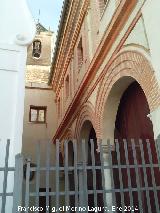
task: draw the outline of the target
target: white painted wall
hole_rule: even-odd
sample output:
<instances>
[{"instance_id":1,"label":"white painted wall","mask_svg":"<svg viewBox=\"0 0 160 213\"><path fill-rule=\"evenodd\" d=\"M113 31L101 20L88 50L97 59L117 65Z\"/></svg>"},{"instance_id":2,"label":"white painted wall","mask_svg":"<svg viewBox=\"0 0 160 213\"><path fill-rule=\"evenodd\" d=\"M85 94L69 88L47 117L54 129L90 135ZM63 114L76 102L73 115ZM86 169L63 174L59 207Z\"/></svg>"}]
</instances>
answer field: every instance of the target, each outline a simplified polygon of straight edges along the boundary
<instances>
[{"instance_id":1,"label":"white painted wall","mask_svg":"<svg viewBox=\"0 0 160 213\"><path fill-rule=\"evenodd\" d=\"M21 152L22 142L23 115L24 107L24 77L26 61L27 51L27 47L33 39L35 34L35 25L28 8L25 0L2 0L0 8L0 25L1 27L0 40L0 101L0 148L1 152L0 157L0 166L4 166L4 161L6 140L8 137L11 141L10 150L10 157L9 164L13 166L14 164L14 159L16 154ZM12 198L8 198L6 206L6 212L11 212L12 204ZM13 185L13 174L8 179L9 186L8 187L8 191L12 191ZM0 172L0 192L2 192L3 175ZM1 199L0 201L0 208L1 206Z\"/></svg>"},{"instance_id":2,"label":"white painted wall","mask_svg":"<svg viewBox=\"0 0 160 213\"><path fill-rule=\"evenodd\" d=\"M137 23L136 24L134 28L130 34L125 42L125 45L136 45L140 46L139 45L144 47L148 50L149 48L147 39L145 29L143 18L141 17Z\"/></svg>"},{"instance_id":3,"label":"white painted wall","mask_svg":"<svg viewBox=\"0 0 160 213\"><path fill-rule=\"evenodd\" d=\"M18 43L16 44L21 44L25 46L32 42L33 38L35 34L35 24L32 17L27 5L26 0L1 0L0 15L0 27L1 25L0 42L2 43L13 44Z\"/></svg>"},{"instance_id":4,"label":"white painted wall","mask_svg":"<svg viewBox=\"0 0 160 213\"><path fill-rule=\"evenodd\" d=\"M101 40L109 24L116 9L116 0L108 0L104 9L104 11L101 18L100 22L99 31L99 41Z\"/></svg>"},{"instance_id":5,"label":"white painted wall","mask_svg":"<svg viewBox=\"0 0 160 213\"><path fill-rule=\"evenodd\" d=\"M155 1L147 0L144 5L142 11L145 26L148 39L149 47L150 47L151 59L152 64L155 71L155 74L160 86L160 38L160 30L159 26L160 20L160 4L159 0L153 0ZM153 123L154 132L155 134L155 139L160 133L160 127L159 123L160 117L160 110L158 109L154 110L156 111L151 112L151 119Z\"/></svg>"},{"instance_id":6,"label":"white painted wall","mask_svg":"<svg viewBox=\"0 0 160 213\"><path fill-rule=\"evenodd\" d=\"M12 157L11 162L13 162L14 155L21 152L21 145L23 113L24 90L24 74L26 54L26 51L24 47L19 47L15 45L2 45L1 43L0 50L0 77L1 81L0 85L1 95L0 126L0 137L4 145L7 139L11 139L11 153ZM1 156L2 160L0 163L4 162L4 156Z\"/></svg>"},{"instance_id":7,"label":"white painted wall","mask_svg":"<svg viewBox=\"0 0 160 213\"><path fill-rule=\"evenodd\" d=\"M0 13L0 24L1 28L0 39L0 78L1 82L0 87L1 91L0 102L1 109L0 112L0 138L4 144L7 138L11 139L11 154L14 159L14 155L21 152L22 139L23 117L24 94L25 80L25 75L24 77L26 63L27 51L27 47L33 39L35 34L35 25L28 8L25 0L4 0L1 2Z\"/></svg>"},{"instance_id":8,"label":"white painted wall","mask_svg":"<svg viewBox=\"0 0 160 213\"><path fill-rule=\"evenodd\" d=\"M159 26L160 20L160 4L159 0L155 0L153 1L147 0L145 3L145 4L142 9L143 19L144 17L144 22L148 39L148 41L150 49L152 63L154 68L156 72L157 77L160 83L160 61L159 57L160 53L160 44L159 40L160 30Z\"/></svg>"}]
</instances>

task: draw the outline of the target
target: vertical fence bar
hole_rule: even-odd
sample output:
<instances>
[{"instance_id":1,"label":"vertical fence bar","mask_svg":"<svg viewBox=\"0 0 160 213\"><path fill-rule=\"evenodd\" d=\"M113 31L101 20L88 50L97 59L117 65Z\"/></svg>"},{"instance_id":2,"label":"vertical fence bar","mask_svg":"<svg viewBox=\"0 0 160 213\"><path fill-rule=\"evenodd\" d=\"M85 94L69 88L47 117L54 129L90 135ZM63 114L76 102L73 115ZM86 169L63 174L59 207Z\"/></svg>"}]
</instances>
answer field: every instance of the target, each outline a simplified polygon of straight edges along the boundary
<instances>
[{"instance_id":1,"label":"vertical fence bar","mask_svg":"<svg viewBox=\"0 0 160 213\"><path fill-rule=\"evenodd\" d=\"M155 141L155 145L157 154L157 158L159 166L160 167L160 136L158 136L158 137ZM160 168L159 168L159 169L160 169Z\"/></svg>"},{"instance_id":2,"label":"vertical fence bar","mask_svg":"<svg viewBox=\"0 0 160 213\"><path fill-rule=\"evenodd\" d=\"M120 148L119 143L117 139L115 139L115 143L117 156L118 164L119 177L120 185L120 191L121 199L122 209L125 209L125 202L124 198L123 185L122 173L121 168L120 152Z\"/></svg>"},{"instance_id":3,"label":"vertical fence bar","mask_svg":"<svg viewBox=\"0 0 160 213\"><path fill-rule=\"evenodd\" d=\"M50 193L49 188L49 181L50 167L50 157L51 143L50 141L47 142L46 157L46 204L47 208L46 209L46 213L49 213L49 207L48 209L49 205L49 191Z\"/></svg>"},{"instance_id":4,"label":"vertical fence bar","mask_svg":"<svg viewBox=\"0 0 160 213\"><path fill-rule=\"evenodd\" d=\"M78 207L78 175L77 171L78 173L77 168L77 143L74 139L73 141L73 145L74 153L74 175L75 189L75 207ZM78 212L78 211L79 210L75 211Z\"/></svg>"},{"instance_id":5,"label":"vertical fence bar","mask_svg":"<svg viewBox=\"0 0 160 213\"><path fill-rule=\"evenodd\" d=\"M143 209L142 202L142 198L140 189L141 185L140 187L140 181L138 167L137 155L135 145L135 140L133 139L131 139L131 143L133 154L135 169L136 175L136 179L137 187L138 195L139 209L141 213L142 211L142 207Z\"/></svg>"},{"instance_id":6,"label":"vertical fence bar","mask_svg":"<svg viewBox=\"0 0 160 213\"><path fill-rule=\"evenodd\" d=\"M12 213L13 213L17 212L18 206L21 206L22 202L22 192L23 176L23 158L19 153L17 156L16 154L15 161L15 166L14 181L13 198L13 206Z\"/></svg>"},{"instance_id":7,"label":"vertical fence bar","mask_svg":"<svg viewBox=\"0 0 160 213\"><path fill-rule=\"evenodd\" d=\"M4 213L5 211L6 201L6 197L7 183L8 171L8 167L9 153L10 141L8 138L6 148L5 163L4 174L3 187L2 202L1 213Z\"/></svg>"},{"instance_id":8,"label":"vertical fence bar","mask_svg":"<svg viewBox=\"0 0 160 213\"><path fill-rule=\"evenodd\" d=\"M56 209L59 209L59 195L60 197L59 190L59 166L60 168L59 161L59 157L60 153L59 146L59 140L56 140L56 185L55 183L56 187Z\"/></svg>"},{"instance_id":9,"label":"vertical fence bar","mask_svg":"<svg viewBox=\"0 0 160 213\"><path fill-rule=\"evenodd\" d=\"M147 149L149 157L149 162L151 169L152 184L153 184L154 197L156 209L156 211L157 213L160 209L160 205L158 201L158 198L156 188L155 178L154 173L153 160L151 151L150 142L148 138L146 141L147 145Z\"/></svg>"},{"instance_id":10,"label":"vertical fence bar","mask_svg":"<svg viewBox=\"0 0 160 213\"><path fill-rule=\"evenodd\" d=\"M85 147L86 143L85 140L82 140L82 152L83 166L83 180L84 194L84 200L83 198L84 202L84 206L87 207L88 205L88 193L87 178L87 168L86 163L87 165L86 154L86 145ZM88 212L87 210L86 212Z\"/></svg>"},{"instance_id":11,"label":"vertical fence bar","mask_svg":"<svg viewBox=\"0 0 160 213\"><path fill-rule=\"evenodd\" d=\"M93 139L90 140L91 146L91 152L92 166L93 180L93 184L94 198L94 204L96 208L97 206L97 197L96 182L96 171L95 164L96 166L95 161L95 155L94 148L95 150L94 143Z\"/></svg>"},{"instance_id":12,"label":"vertical fence bar","mask_svg":"<svg viewBox=\"0 0 160 213\"><path fill-rule=\"evenodd\" d=\"M41 158L40 154L41 156L40 151L40 142L39 140L36 146L36 165L37 163L36 172L36 194L35 203L36 207L39 207L39 193L40 179L40 158ZM36 212L38 212L37 210Z\"/></svg>"},{"instance_id":13,"label":"vertical fence bar","mask_svg":"<svg viewBox=\"0 0 160 213\"><path fill-rule=\"evenodd\" d=\"M102 179L103 193L104 207L107 207L106 199L105 184L105 180L104 169L104 165L103 152L102 143L100 140L99 144L100 154L101 168Z\"/></svg>"},{"instance_id":14,"label":"vertical fence bar","mask_svg":"<svg viewBox=\"0 0 160 213\"><path fill-rule=\"evenodd\" d=\"M29 209L28 211L29 204L29 200L30 194L29 196L30 190L29 182L30 180L30 164L31 160L29 159L27 159L27 163L26 178L26 184L25 199L25 203L26 213L28 213Z\"/></svg>"},{"instance_id":15,"label":"vertical fence bar","mask_svg":"<svg viewBox=\"0 0 160 213\"><path fill-rule=\"evenodd\" d=\"M113 198L112 202L114 206L116 206L115 191L115 187L113 175L113 168L112 159L111 148L111 144L109 139L108 138L107 143L109 158L109 169L111 170L110 175L111 173L111 180L112 194L112 200Z\"/></svg>"},{"instance_id":16,"label":"vertical fence bar","mask_svg":"<svg viewBox=\"0 0 160 213\"><path fill-rule=\"evenodd\" d=\"M133 201L132 189L131 182L130 167L129 163L129 159L128 152L127 143L126 139L123 139L125 154L126 163L127 171L128 182L128 186L130 201L130 206L134 206Z\"/></svg>"},{"instance_id":17,"label":"vertical fence bar","mask_svg":"<svg viewBox=\"0 0 160 213\"><path fill-rule=\"evenodd\" d=\"M64 167L65 177L65 205L68 206L69 206L69 185L68 170L68 141L65 141L64 146L65 150L64 148L65 153L64 151L65 157L65 163L64 165L65 169Z\"/></svg>"},{"instance_id":18,"label":"vertical fence bar","mask_svg":"<svg viewBox=\"0 0 160 213\"><path fill-rule=\"evenodd\" d=\"M77 165L78 173L78 191L79 195L78 204L79 207L84 206L84 198L85 200L84 195L84 180L83 167L83 163L81 160L80 163L79 161Z\"/></svg>"},{"instance_id":19,"label":"vertical fence bar","mask_svg":"<svg viewBox=\"0 0 160 213\"><path fill-rule=\"evenodd\" d=\"M139 142L140 146L140 150L142 162L142 166L144 175L144 182L146 190L147 204L149 211L151 212L150 202L149 193L148 186L147 175L146 168L145 163L146 165L145 161L144 150L142 141L140 138Z\"/></svg>"}]
</instances>

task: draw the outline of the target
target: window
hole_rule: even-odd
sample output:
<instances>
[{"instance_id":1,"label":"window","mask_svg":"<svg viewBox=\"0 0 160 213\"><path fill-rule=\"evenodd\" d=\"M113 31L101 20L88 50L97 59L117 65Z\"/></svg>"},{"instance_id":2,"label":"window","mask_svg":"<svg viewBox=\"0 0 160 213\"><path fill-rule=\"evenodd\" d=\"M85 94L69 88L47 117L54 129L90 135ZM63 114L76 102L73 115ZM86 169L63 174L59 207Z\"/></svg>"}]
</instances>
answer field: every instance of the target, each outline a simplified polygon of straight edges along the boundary
<instances>
[{"instance_id":1,"label":"window","mask_svg":"<svg viewBox=\"0 0 160 213\"><path fill-rule=\"evenodd\" d=\"M58 118L60 118L61 109L60 104L60 97L58 100L58 106L57 104L58 111L57 109L58 113Z\"/></svg>"},{"instance_id":2,"label":"window","mask_svg":"<svg viewBox=\"0 0 160 213\"><path fill-rule=\"evenodd\" d=\"M30 122L37 123L46 123L46 115L47 107L45 106L32 106L31 104L30 108L29 119Z\"/></svg>"},{"instance_id":3,"label":"window","mask_svg":"<svg viewBox=\"0 0 160 213\"><path fill-rule=\"evenodd\" d=\"M65 85L66 95L66 100L69 96L69 92L70 94L69 89L69 76L68 74L65 81Z\"/></svg>"},{"instance_id":4,"label":"window","mask_svg":"<svg viewBox=\"0 0 160 213\"><path fill-rule=\"evenodd\" d=\"M40 40L36 40L34 41L33 42L33 48L32 53L32 57L36 58L40 58L41 52L42 47L41 42Z\"/></svg>"},{"instance_id":5,"label":"window","mask_svg":"<svg viewBox=\"0 0 160 213\"><path fill-rule=\"evenodd\" d=\"M121 0L117 0L116 3L116 7L118 7L121 2Z\"/></svg>"},{"instance_id":6,"label":"window","mask_svg":"<svg viewBox=\"0 0 160 213\"><path fill-rule=\"evenodd\" d=\"M83 61L83 51L82 40L82 36L79 42L77 51L78 57L78 69L80 69L82 65Z\"/></svg>"},{"instance_id":7,"label":"window","mask_svg":"<svg viewBox=\"0 0 160 213\"><path fill-rule=\"evenodd\" d=\"M108 1L109 0L99 0L99 6L100 14L102 14L104 10L104 8L106 4Z\"/></svg>"}]
</instances>

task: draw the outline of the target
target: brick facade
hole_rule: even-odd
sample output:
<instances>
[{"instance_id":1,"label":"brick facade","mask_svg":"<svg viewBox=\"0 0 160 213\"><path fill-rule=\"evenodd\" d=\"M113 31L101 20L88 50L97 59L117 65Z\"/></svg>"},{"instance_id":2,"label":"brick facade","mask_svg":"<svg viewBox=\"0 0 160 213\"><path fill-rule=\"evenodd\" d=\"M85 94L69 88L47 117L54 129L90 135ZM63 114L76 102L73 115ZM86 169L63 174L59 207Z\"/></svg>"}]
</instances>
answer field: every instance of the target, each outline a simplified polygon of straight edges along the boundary
<instances>
[{"instance_id":1,"label":"brick facade","mask_svg":"<svg viewBox=\"0 0 160 213\"><path fill-rule=\"evenodd\" d=\"M128 83L128 79L132 79L140 84L146 96L151 112L160 106L160 91L158 82L150 58L150 52L141 45L137 46L131 43L125 51L125 42L128 37L134 28L140 17L142 16L141 11L144 3L138 4L135 0L129 1L109 1L104 10L103 18L101 15L102 11L102 7L99 6L100 1L82 1L83 14L79 11L73 31L78 33L77 39L73 39L68 47L68 51L72 48L72 55L67 54L64 62L61 58L64 54L64 49L62 45L57 52L57 58L54 59L55 66L51 68L53 73L51 80L56 94L56 100L61 99L61 112L58 121L57 130L53 140L57 138L65 139L71 137L78 139L80 138L80 132L83 124L87 119L91 122L96 132L96 136L100 141L103 137L103 120L105 104L114 84L124 77ZM103 25L103 33L99 31L102 29L101 24L107 16L105 12L108 12L107 6L114 9L114 13L107 25ZM67 102L65 97L66 91L65 82L66 76L70 76L69 87L71 92ZM80 69L78 61L80 57L78 51L78 45L82 38L83 59ZM71 36L75 33L71 33L68 26L71 24L69 20L64 24L62 19L62 26L67 29L65 34L63 34L64 40L67 35ZM68 17L74 15L74 6L68 15Z\"/></svg>"}]
</instances>

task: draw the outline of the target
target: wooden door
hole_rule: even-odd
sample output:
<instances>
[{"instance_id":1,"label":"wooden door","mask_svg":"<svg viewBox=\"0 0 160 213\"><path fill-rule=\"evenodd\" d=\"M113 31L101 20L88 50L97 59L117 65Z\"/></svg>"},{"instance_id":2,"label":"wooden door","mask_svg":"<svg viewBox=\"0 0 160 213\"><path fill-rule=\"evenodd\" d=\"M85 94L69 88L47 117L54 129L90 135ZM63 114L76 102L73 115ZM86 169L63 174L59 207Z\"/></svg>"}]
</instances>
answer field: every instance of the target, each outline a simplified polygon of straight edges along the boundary
<instances>
[{"instance_id":1,"label":"wooden door","mask_svg":"<svg viewBox=\"0 0 160 213\"><path fill-rule=\"evenodd\" d=\"M130 139L135 139L136 147L137 160L140 165L142 162L139 144L139 139L142 139L143 143L145 162L146 164L149 163L149 157L147 148L146 139L150 139L150 143L153 160L154 163L157 163L157 158L154 139L153 128L152 124L150 120L147 116L150 112L148 104L144 93L142 89L138 83L134 81L127 89L124 93L120 101L115 124L115 139L118 139L120 147L121 164L125 164L125 156L123 143L122 139L127 139L127 143L129 160L130 165L134 165L134 161L133 154ZM130 169L132 188L137 188L135 169ZM114 181L116 188L120 188L118 169L114 169ZM147 213L148 211L146 200L146 193L142 191L143 212ZM128 182L126 176L127 172L124 168L122 171L123 183L123 187L126 188L128 187ZM139 174L141 188L145 186L143 169L139 169ZM152 187L153 186L150 168L147 168L147 176L148 186ZM152 191L149 192L152 212L156 212L154 202L154 196ZM158 169L154 169L154 173L157 186L160 182L156 177L160 175ZM130 205L130 201L129 194L125 193L125 205ZM133 193L134 205L138 205L138 197L137 193ZM118 192L116 195L117 204L121 207L121 200L120 195ZM115 151L112 154L114 164L117 164L117 155Z\"/></svg>"}]
</instances>

